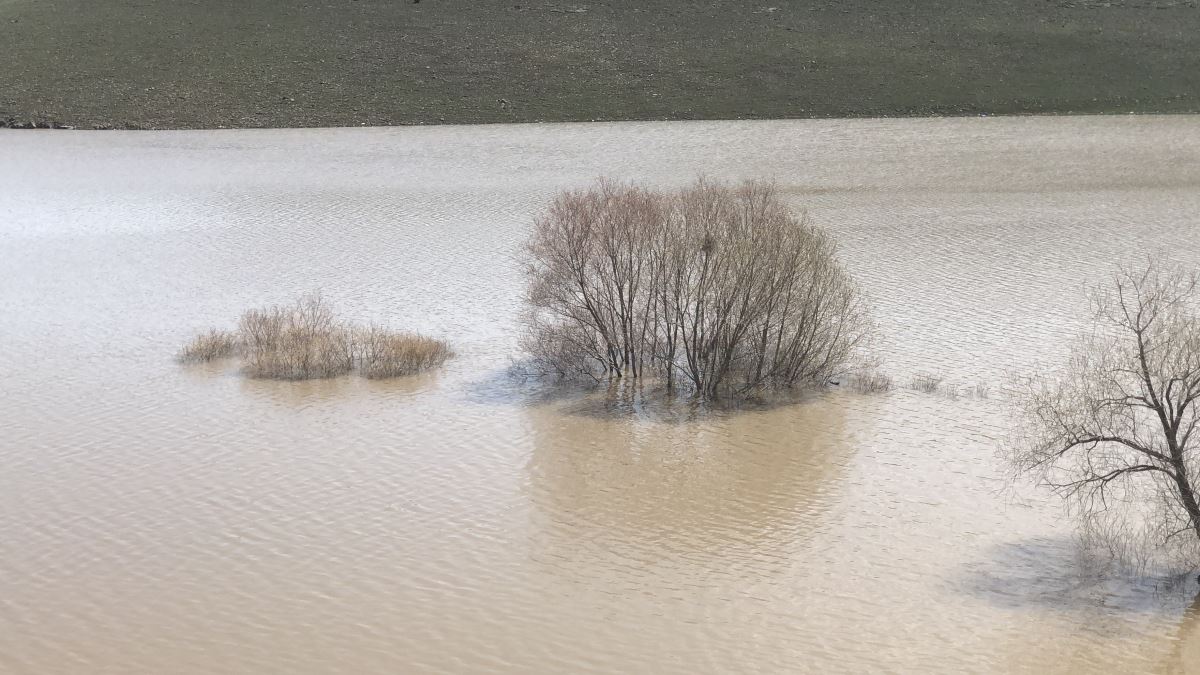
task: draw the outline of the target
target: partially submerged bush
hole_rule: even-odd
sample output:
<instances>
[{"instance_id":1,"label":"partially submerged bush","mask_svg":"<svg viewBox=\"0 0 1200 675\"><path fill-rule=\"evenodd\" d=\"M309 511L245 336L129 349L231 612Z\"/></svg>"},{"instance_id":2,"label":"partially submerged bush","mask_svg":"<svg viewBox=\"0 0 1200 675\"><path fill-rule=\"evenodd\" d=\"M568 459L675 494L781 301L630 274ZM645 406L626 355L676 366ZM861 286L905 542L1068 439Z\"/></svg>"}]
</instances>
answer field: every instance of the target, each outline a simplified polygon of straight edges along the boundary
<instances>
[{"instance_id":1,"label":"partially submerged bush","mask_svg":"<svg viewBox=\"0 0 1200 675\"><path fill-rule=\"evenodd\" d=\"M453 352L445 342L417 334L391 331L375 326L371 326L355 332L354 343L358 371L367 378L385 378L413 374L439 366L452 356Z\"/></svg>"},{"instance_id":2,"label":"partially submerged bush","mask_svg":"<svg viewBox=\"0 0 1200 675\"><path fill-rule=\"evenodd\" d=\"M850 374L848 380L852 389L862 394L878 394L890 392L894 387L893 378L875 369L866 369Z\"/></svg>"},{"instance_id":3,"label":"partially submerged bush","mask_svg":"<svg viewBox=\"0 0 1200 675\"><path fill-rule=\"evenodd\" d=\"M771 185L752 182L733 187L702 181L675 194L665 194L602 180L594 189L562 193L536 225L526 248L528 285L525 347L544 368L564 375L583 374L596 378L658 376L671 389L684 382L705 398L724 392L747 394L763 388L825 382L841 373L873 329L859 290L835 259L836 245L824 232L788 211Z\"/></svg>"},{"instance_id":4,"label":"partially submerged bush","mask_svg":"<svg viewBox=\"0 0 1200 675\"><path fill-rule=\"evenodd\" d=\"M924 393L931 394L936 393L942 388L944 377L927 373L920 373L913 376L909 388Z\"/></svg>"},{"instance_id":5,"label":"partially submerged bush","mask_svg":"<svg viewBox=\"0 0 1200 675\"><path fill-rule=\"evenodd\" d=\"M237 333L212 331L197 337L180 352L180 361L203 361L240 354L243 361L243 371L251 377L291 380L327 378L345 374L356 369L367 378L382 378L413 374L441 365L453 354L446 342L410 333L389 331L380 327L357 328L339 319L319 295L313 294L302 298L293 305L249 310L242 314Z\"/></svg>"},{"instance_id":6,"label":"partially submerged bush","mask_svg":"<svg viewBox=\"0 0 1200 675\"><path fill-rule=\"evenodd\" d=\"M292 306L277 306L260 310L248 310L240 319L239 330L245 345L243 358L245 371L249 376L276 379L311 379L331 377L348 373L354 366L353 351L350 329L337 319L319 295L311 295L303 298Z\"/></svg>"},{"instance_id":7,"label":"partially submerged bush","mask_svg":"<svg viewBox=\"0 0 1200 675\"><path fill-rule=\"evenodd\" d=\"M990 388L987 383L978 382L973 385L965 385L947 380L944 376L930 373L918 373L912 377L908 385L909 389L923 393L936 395L955 400L961 397L982 400L988 399L990 395Z\"/></svg>"},{"instance_id":8,"label":"partially submerged bush","mask_svg":"<svg viewBox=\"0 0 1200 675\"><path fill-rule=\"evenodd\" d=\"M200 363L233 356L238 352L239 344L237 336L231 332L212 329L207 332L197 336L180 350L176 357L178 361L185 363Z\"/></svg>"}]
</instances>

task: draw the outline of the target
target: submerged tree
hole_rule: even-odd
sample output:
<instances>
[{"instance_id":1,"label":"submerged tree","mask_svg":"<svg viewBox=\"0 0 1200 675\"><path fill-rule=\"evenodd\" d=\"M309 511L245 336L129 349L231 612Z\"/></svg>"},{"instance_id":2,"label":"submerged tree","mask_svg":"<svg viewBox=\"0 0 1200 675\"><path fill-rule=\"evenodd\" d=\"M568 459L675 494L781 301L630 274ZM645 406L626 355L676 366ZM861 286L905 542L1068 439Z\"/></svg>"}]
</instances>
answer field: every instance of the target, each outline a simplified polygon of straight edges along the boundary
<instances>
[{"instance_id":1,"label":"submerged tree","mask_svg":"<svg viewBox=\"0 0 1200 675\"><path fill-rule=\"evenodd\" d=\"M1020 440L1009 447L1009 460L1020 473L1034 474L1041 483L1072 502L1086 519L1113 512L1140 518L1163 542L1190 531L1200 538L1200 497L1196 490L1200 469L1195 456L1200 415L1196 404L1200 397L1200 300L1196 274L1173 268L1160 259L1142 266L1121 268L1109 285L1093 290L1094 329L1077 343L1062 377L1032 380L1019 394L1024 428Z\"/></svg>"},{"instance_id":2,"label":"submerged tree","mask_svg":"<svg viewBox=\"0 0 1200 675\"><path fill-rule=\"evenodd\" d=\"M639 376L648 362L646 349L652 309L649 294L656 271L648 253L656 249L666 212L664 201L655 193L602 180L593 190L570 192L559 195L546 214L534 222L534 231L525 248L529 258L527 300L530 307L528 348L561 373L594 373Z\"/></svg>"},{"instance_id":3,"label":"submerged tree","mask_svg":"<svg viewBox=\"0 0 1200 675\"><path fill-rule=\"evenodd\" d=\"M772 185L752 182L733 187L703 181L671 195L602 180L595 188L562 194L538 221L528 245L528 349L541 363L562 374L581 373L597 378L660 376L670 390L682 381L704 397L727 391L744 394L766 387L825 381L842 371L872 329L860 291L836 260L836 247L827 235L786 208Z\"/></svg>"}]
</instances>

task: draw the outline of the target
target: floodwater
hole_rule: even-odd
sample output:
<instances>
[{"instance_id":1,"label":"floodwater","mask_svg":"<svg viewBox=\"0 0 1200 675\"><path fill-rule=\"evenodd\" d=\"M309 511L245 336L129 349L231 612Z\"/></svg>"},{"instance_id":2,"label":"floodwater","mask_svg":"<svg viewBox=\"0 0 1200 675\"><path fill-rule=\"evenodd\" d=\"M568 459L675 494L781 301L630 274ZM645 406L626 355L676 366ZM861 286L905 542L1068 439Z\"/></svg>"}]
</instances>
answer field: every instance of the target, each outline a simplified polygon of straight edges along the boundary
<instances>
[{"instance_id":1,"label":"floodwater","mask_svg":"<svg viewBox=\"0 0 1200 675\"><path fill-rule=\"evenodd\" d=\"M1186 672L1200 668L1200 604L1194 579L1099 574L1075 543L1073 524L1058 504L1031 490L1009 491L993 454L1007 427L1001 390L1006 377L1061 361L1079 324L1082 290L1128 253L1163 248L1188 265L1200 264L1200 117L1172 116L608 124L201 132L8 132L0 138L0 673L347 673L1090 672ZM788 405L723 411L645 401L630 392L572 392L512 377L521 282L514 256L535 214L556 191L605 175L670 187L703 174L716 178L769 177L841 242L843 258L873 297L886 369L901 386L887 395L822 392ZM231 326L241 310L319 289L349 319L415 329L452 340L460 356L437 374L385 382L347 378L301 384L240 378L233 363L181 368L171 355L196 330ZM964 394L925 394L904 387L919 372L941 376Z\"/></svg>"}]
</instances>

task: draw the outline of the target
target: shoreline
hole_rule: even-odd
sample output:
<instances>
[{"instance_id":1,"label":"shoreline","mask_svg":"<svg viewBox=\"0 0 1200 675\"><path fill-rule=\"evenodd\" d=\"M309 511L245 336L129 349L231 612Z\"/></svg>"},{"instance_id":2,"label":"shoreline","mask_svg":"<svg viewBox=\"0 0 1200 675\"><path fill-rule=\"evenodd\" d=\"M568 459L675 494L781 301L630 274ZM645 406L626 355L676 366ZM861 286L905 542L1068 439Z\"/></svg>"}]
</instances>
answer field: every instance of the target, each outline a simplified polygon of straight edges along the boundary
<instances>
[{"instance_id":1,"label":"shoreline","mask_svg":"<svg viewBox=\"0 0 1200 675\"><path fill-rule=\"evenodd\" d=\"M643 118L466 122L419 122L378 125L367 124L351 125L276 126L144 127L135 125L93 127L65 124L53 120L0 118L0 131L227 131L387 129L456 127L504 127L549 126L587 124L625 124L670 122L679 123L814 121L854 120L858 121L911 120L998 119L1091 117L1175 117L1200 116L1200 109L1195 110L1169 111L1090 112L1056 111L993 114L989 113L865 115L832 116L771 117L693 118Z\"/></svg>"}]
</instances>

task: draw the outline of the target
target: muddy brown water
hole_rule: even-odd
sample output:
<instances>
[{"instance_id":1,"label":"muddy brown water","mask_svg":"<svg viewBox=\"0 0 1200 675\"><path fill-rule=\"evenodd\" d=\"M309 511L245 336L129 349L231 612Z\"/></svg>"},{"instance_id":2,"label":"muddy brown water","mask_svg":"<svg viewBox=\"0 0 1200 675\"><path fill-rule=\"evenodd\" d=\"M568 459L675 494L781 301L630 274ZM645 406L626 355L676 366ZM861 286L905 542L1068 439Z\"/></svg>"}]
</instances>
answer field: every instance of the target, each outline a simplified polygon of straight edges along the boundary
<instances>
[{"instance_id":1,"label":"muddy brown water","mask_svg":"<svg viewBox=\"0 0 1200 675\"><path fill-rule=\"evenodd\" d=\"M1164 247L1184 263L1200 266L1200 117L1170 116L551 125L237 132L8 132L0 141L0 673L470 673L965 672L1181 672L1200 667L1200 612L1195 581L1096 575L1073 541L1074 527L1058 504L1031 490L1009 493L993 454L1007 427L1001 390L1006 376L1061 361L1078 327L1081 290L1127 253ZM513 258L534 214L557 190L607 175L672 187L703 173L714 178L770 177L841 242L843 257L870 293L885 340L880 349L898 390L871 397L834 389L788 405L730 411L652 402L627 393L564 391L510 377L521 281ZM285 301L317 288L349 318L417 329L453 340L460 356L437 374L386 382L344 379L294 384L246 380L229 364L180 368L171 356L190 333L231 323L246 306ZM928 395L903 387L920 372L944 376L962 395Z\"/></svg>"}]
</instances>

